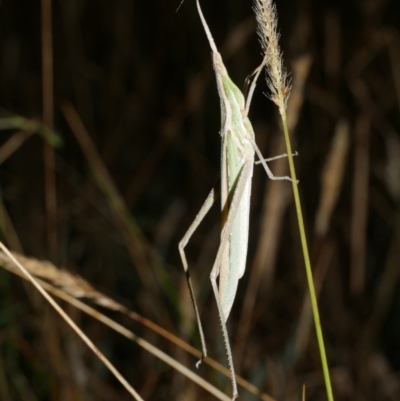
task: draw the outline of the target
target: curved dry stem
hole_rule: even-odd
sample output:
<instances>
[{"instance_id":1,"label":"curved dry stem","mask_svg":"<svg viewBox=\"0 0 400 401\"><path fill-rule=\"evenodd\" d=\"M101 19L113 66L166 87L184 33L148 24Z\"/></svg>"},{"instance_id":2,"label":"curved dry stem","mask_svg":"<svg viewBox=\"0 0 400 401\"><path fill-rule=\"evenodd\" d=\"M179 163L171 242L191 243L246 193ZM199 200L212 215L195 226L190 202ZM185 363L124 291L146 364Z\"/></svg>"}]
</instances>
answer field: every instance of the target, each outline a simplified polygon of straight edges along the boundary
<instances>
[{"instance_id":1,"label":"curved dry stem","mask_svg":"<svg viewBox=\"0 0 400 401\"><path fill-rule=\"evenodd\" d=\"M49 262L40 260L13 252L12 256L29 272L44 289L74 306L133 341L174 368L181 373L220 399L224 399L225 395L191 371L146 341L137 336L129 330L78 299L83 297L104 308L121 313L145 326L197 358L201 357L201 352L176 336L148 319L131 310L95 289L91 284L81 277L66 270L58 268ZM240 376L236 375L237 382L240 386L264 401L276 401L271 397L263 392ZM6 254L0 251L0 266L13 273L27 279L27 277ZM205 357L204 362L211 367L229 378L231 371L210 357Z\"/></svg>"},{"instance_id":2,"label":"curved dry stem","mask_svg":"<svg viewBox=\"0 0 400 401\"><path fill-rule=\"evenodd\" d=\"M61 316L66 322L77 334L95 354L104 364L132 396L135 400L144 401L140 396L105 356L83 332L72 320L55 301L43 287L11 253L4 245L1 241L0 243L0 247L5 254L17 267L22 273L34 286L49 303Z\"/></svg>"}]
</instances>

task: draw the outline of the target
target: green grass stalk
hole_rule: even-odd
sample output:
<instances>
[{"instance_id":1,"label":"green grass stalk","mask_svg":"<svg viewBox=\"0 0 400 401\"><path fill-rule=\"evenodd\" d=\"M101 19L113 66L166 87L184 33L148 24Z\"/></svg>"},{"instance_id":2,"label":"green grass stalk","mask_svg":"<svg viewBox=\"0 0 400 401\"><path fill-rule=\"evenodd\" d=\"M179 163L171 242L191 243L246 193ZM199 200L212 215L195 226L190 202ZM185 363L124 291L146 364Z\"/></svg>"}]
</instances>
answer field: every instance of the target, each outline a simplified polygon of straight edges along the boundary
<instances>
[{"instance_id":1,"label":"green grass stalk","mask_svg":"<svg viewBox=\"0 0 400 401\"><path fill-rule=\"evenodd\" d=\"M314 283L313 276L309 254L306 236L303 218L300 198L297 181L294 162L292 154L290 138L285 109L283 114L281 113L285 142L288 156L290 175L293 181L292 185L299 230L306 273L314 320L317 339L322 366L324 379L328 401L334 401L329 369L327 359L323 335Z\"/></svg>"},{"instance_id":2,"label":"green grass stalk","mask_svg":"<svg viewBox=\"0 0 400 401\"><path fill-rule=\"evenodd\" d=\"M279 37L277 26L278 21L276 7L272 0L255 0L254 5L254 9L258 25L257 32L265 54L267 77L267 83L271 92L270 97L279 109L282 121L285 141L289 164L296 210L307 279L315 325L316 332L327 396L329 401L334 401L327 359L314 284L312 271L306 237L296 174L293 158L286 114L287 101L290 93L290 85L286 71L283 65L283 57L278 43Z\"/></svg>"}]
</instances>

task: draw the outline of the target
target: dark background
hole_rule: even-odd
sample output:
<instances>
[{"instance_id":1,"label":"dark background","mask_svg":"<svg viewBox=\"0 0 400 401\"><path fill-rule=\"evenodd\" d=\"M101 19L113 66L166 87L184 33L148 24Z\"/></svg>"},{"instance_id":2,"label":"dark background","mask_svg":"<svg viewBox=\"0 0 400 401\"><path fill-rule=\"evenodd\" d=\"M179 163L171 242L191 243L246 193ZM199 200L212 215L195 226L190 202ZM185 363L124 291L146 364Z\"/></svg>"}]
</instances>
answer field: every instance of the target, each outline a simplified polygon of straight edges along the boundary
<instances>
[{"instance_id":1,"label":"dark background","mask_svg":"<svg viewBox=\"0 0 400 401\"><path fill-rule=\"evenodd\" d=\"M40 31L50 28L42 17L40 2L3 0L0 4L0 146L1 240L16 252L52 262L82 276L101 291L196 346L200 346L177 245L219 176L219 104L208 44L193 0L186 0L177 13L178 2L118 0L114 1L64 0L53 1L52 45L43 51ZM295 159L330 368L336 400L400 400L400 306L399 289L400 267L400 119L400 3L396 0L281 0L277 4L284 62L294 85L288 111L292 123L293 147L300 155ZM290 184L269 181L260 167L254 169L247 271L240 283L228 324L237 372L277 400L301 400L301 385L306 384L308 400L326 400L315 336L308 303L306 282ZM0 273L0 399L5 400L127 400L129 396L65 324L24 281L2 269ZM142 349L65 304L66 310L147 400L200 400L215 399ZM240 86L262 59L251 1L202 0L203 11L232 78ZM226 364L215 303L208 278L218 245L219 215L217 205L192 239L187 251L211 357ZM259 80L250 114L259 147L266 157L284 152L277 108L263 93L268 91L263 77ZM192 369L196 361L151 331L118 315L111 316ZM53 59L54 101L42 86L42 54ZM229 394L229 382L206 366L198 373ZM40 128L39 121L53 127L58 139L52 148L43 138L54 133ZM270 163L276 175L285 174L286 161ZM107 183L110 177L125 203L122 207ZM258 399L240 388L240 400Z\"/></svg>"}]
</instances>

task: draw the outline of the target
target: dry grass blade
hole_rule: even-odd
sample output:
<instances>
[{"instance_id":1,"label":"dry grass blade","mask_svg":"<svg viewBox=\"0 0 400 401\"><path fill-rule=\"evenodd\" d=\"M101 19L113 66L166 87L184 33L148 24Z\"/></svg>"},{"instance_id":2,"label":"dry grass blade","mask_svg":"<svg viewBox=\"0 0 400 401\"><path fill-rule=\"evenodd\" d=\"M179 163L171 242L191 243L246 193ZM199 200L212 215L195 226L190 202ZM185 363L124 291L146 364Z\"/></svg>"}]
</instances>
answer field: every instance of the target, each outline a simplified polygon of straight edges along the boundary
<instances>
[{"instance_id":1,"label":"dry grass blade","mask_svg":"<svg viewBox=\"0 0 400 401\"><path fill-rule=\"evenodd\" d=\"M13 153L17 151L22 144L28 139L30 138L33 133L32 131L27 131L21 130L17 132L10 138L10 139L1 146L0 151L0 165L4 163Z\"/></svg>"},{"instance_id":2,"label":"dry grass blade","mask_svg":"<svg viewBox=\"0 0 400 401\"><path fill-rule=\"evenodd\" d=\"M85 155L99 187L108 201L112 210L115 215L124 235L127 249L131 256L142 282L146 287L151 288L155 297L157 293L157 289L151 272L154 271L157 277L161 282L165 283L164 288L172 289L174 288L167 273L156 252L148 243L141 230L131 213L108 171L91 139L80 117L71 103L66 103L61 107L65 117L81 148ZM174 298L175 294L171 294L170 299Z\"/></svg>"},{"instance_id":3,"label":"dry grass blade","mask_svg":"<svg viewBox=\"0 0 400 401\"><path fill-rule=\"evenodd\" d=\"M54 103L53 84L53 47L52 0L41 0L41 18L42 22L41 26L42 46L42 82L43 104L43 123L52 130L53 126ZM57 202L56 177L55 150L48 142L44 142L44 160L45 170L44 174L45 184L46 225L47 244L51 255L55 256L58 241L57 226ZM46 131L44 135L48 135Z\"/></svg>"},{"instance_id":4,"label":"dry grass blade","mask_svg":"<svg viewBox=\"0 0 400 401\"><path fill-rule=\"evenodd\" d=\"M10 247L22 253L22 246L20 242L19 238L7 209L4 204L3 199L0 199L0 228L3 232L6 240Z\"/></svg>"},{"instance_id":5,"label":"dry grass blade","mask_svg":"<svg viewBox=\"0 0 400 401\"><path fill-rule=\"evenodd\" d=\"M316 233L321 236L325 235L329 227L329 223L338 198L344 174L346 161L349 145L349 126L347 121L339 121L336 127L336 132L332 141L330 153L328 156L321 176L322 190L320 202L316 217L315 228Z\"/></svg>"},{"instance_id":6,"label":"dry grass blade","mask_svg":"<svg viewBox=\"0 0 400 401\"><path fill-rule=\"evenodd\" d=\"M22 273L34 286L70 326L86 344L105 365L133 397L135 399L139 401L144 401L140 396L130 385L99 349L91 341L72 320L60 307L38 282L16 258L12 254L0 241L0 247L4 253L17 267Z\"/></svg>"},{"instance_id":7,"label":"dry grass blade","mask_svg":"<svg viewBox=\"0 0 400 401\"><path fill-rule=\"evenodd\" d=\"M400 109L400 35L398 30L394 30L393 35L393 40L388 40L389 55L391 60L392 72L393 76L394 86L396 91L397 103L399 111ZM388 35L389 37L392 35Z\"/></svg>"},{"instance_id":8,"label":"dry grass blade","mask_svg":"<svg viewBox=\"0 0 400 401\"><path fill-rule=\"evenodd\" d=\"M134 342L166 363L220 399L231 399L217 389L172 358L118 323L77 299L78 298L85 298L98 305L111 310L122 313L132 319L142 324L199 359L202 353L173 334L147 319L94 289L92 285L81 277L64 270L59 269L49 262L23 256L13 252L13 257L33 276L37 279L41 286L58 297L73 305ZM264 401L275 401L272 397L262 392L256 387L241 377L236 375L238 384ZM0 265L9 271L22 277L27 278L9 257L5 253L0 251ZM229 378L230 373L228 369L211 358L207 357L204 362Z\"/></svg>"},{"instance_id":9,"label":"dry grass blade","mask_svg":"<svg viewBox=\"0 0 400 401\"><path fill-rule=\"evenodd\" d=\"M369 130L370 122L368 117L363 115L359 117L356 128L355 153L353 195L353 211L351 233L351 270L350 283L351 289L354 295L358 295L364 292L365 279L366 243L368 204L368 198L369 176L370 172L369 165Z\"/></svg>"}]
</instances>

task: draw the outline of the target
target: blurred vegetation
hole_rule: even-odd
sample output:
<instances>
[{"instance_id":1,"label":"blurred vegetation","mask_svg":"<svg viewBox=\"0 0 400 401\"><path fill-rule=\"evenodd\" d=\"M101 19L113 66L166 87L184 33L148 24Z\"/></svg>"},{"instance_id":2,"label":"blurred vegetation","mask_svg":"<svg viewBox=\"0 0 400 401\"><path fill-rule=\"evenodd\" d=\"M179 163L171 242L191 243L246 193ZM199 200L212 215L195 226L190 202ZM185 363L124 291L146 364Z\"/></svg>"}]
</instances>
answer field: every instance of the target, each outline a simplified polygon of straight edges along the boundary
<instances>
[{"instance_id":1,"label":"blurred vegetation","mask_svg":"<svg viewBox=\"0 0 400 401\"><path fill-rule=\"evenodd\" d=\"M193 0L186 0L177 13L178 2L118 0L114 1L62 0L52 3L52 13L47 13L50 1L3 0L0 4L0 208L1 240L16 252L54 263L82 276L96 288L199 348L198 334L176 246L219 176L219 105L209 48ZM400 212L400 3L396 0L280 0L277 5L285 65L292 74L293 90L289 106L297 168L329 362L336 400L400 400ZM248 266L228 322L237 373L277 400L300 400L302 383L306 384L308 400L325 400L321 369L311 317L290 185L269 181L261 169L256 167L253 181ZM51 310L29 284L0 269L0 400L128 400L129 396L59 317ZM64 308L112 361L146 400L202 400L215 399L156 358L65 303ZM204 13L233 80L240 86L262 60L250 1L202 0ZM217 205L192 239L187 251L211 357L225 364L225 357L215 303L208 278L219 240L219 214ZM259 147L267 157L282 153L282 141L276 107L265 97L266 83L260 78L250 112ZM196 360L141 325L118 318L143 337L192 369ZM220 389L229 391L229 381L206 366L198 372ZM285 160L270 164L275 174L286 169ZM239 387L240 400L257 399ZM52 41L42 42L42 37L52 31Z\"/></svg>"}]
</instances>

